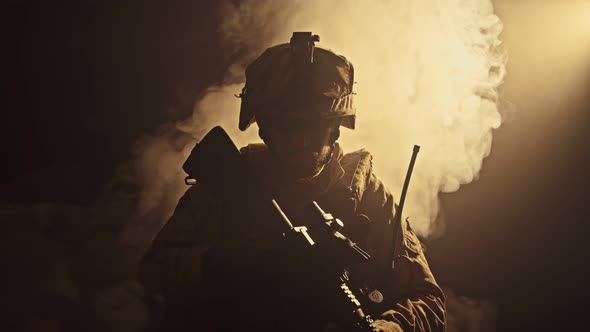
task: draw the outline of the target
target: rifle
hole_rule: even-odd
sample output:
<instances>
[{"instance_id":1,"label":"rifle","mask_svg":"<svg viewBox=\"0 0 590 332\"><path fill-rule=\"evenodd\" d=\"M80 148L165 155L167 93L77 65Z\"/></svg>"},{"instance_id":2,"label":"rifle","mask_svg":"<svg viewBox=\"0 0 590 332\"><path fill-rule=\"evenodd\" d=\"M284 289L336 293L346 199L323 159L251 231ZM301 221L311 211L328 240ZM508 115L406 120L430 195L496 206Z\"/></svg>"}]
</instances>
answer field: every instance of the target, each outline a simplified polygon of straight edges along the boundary
<instances>
[{"instance_id":1,"label":"rifle","mask_svg":"<svg viewBox=\"0 0 590 332\"><path fill-rule=\"evenodd\" d=\"M347 268L353 265L368 262L370 258L368 254L340 232L343 225L342 221L323 211L317 202L311 202L307 209L307 216L312 219L310 224L311 230L304 226L295 227L276 201L262 186L250 164L244 159L226 132L219 126L214 128L195 146L182 168L188 175L185 181L188 185L199 183L215 196L229 202L236 208L252 217L273 222L278 232L268 235L285 244L300 261L313 258L317 262L313 267L322 266L330 273L337 271L339 289L334 291L339 293L356 326L367 331L372 331L372 318L364 312L361 304L348 286Z\"/></svg>"}]
</instances>

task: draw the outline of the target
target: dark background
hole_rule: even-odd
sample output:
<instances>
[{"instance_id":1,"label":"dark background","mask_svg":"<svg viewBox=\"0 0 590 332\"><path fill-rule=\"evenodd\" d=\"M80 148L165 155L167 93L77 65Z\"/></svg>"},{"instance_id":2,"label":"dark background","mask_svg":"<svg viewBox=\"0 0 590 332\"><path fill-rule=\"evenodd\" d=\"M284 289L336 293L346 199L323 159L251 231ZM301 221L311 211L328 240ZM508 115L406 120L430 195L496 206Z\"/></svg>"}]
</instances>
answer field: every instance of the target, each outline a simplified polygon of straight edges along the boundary
<instances>
[{"instance_id":1,"label":"dark background","mask_svg":"<svg viewBox=\"0 0 590 332\"><path fill-rule=\"evenodd\" d=\"M118 165L129 157L133 144L139 136L155 132L159 125L171 119L181 119L191 113L194 99L203 88L220 80L227 65L217 38L217 26L220 18L215 9L215 2L174 1L174 5L151 1L108 2L104 1L57 1L47 2L9 1L3 8L3 77L5 97L2 103L2 139L1 206L3 210L15 209L26 210L44 202L84 207L92 204L107 181L115 175ZM460 295L493 301L498 309L497 330L584 330L586 311L590 309L587 271L588 207L590 121L589 98L590 75L585 75L582 93L563 101L556 112L523 110L527 116L519 116L519 96L513 93L511 102L518 105L514 115L496 131L491 155L485 161L480 179L455 193L442 195L443 213L447 226L444 236L428 243L428 256L438 281ZM25 251L12 251L10 246L4 244L3 255L15 255L25 261L35 249L35 240L24 232L9 233L12 220L3 217L4 235L21 244ZM13 267L13 274L31 275L33 270ZM511 86L510 61L506 82L507 96ZM527 40L508 40L508 44L524 44ZM510 22L505 22L506 35L510 33ZM27 307L21 303L17 308L26 311ZM25 282L15 286L27 287Z\"/></svg>"}]
</instances>

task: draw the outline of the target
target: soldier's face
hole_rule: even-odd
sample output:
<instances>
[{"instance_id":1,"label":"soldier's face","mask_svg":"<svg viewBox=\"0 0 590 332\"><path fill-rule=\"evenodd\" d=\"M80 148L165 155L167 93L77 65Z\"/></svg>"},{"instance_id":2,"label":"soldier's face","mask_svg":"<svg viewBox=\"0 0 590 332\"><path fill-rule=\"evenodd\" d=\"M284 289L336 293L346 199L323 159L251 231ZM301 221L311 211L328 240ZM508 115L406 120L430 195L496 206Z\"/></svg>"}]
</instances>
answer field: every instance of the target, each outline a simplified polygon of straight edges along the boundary
<instances>
[{"instance_id":1,"label":"soldier's face","mask_svg":"<svg viewBox=\"0 0 590 332\"><path fill-rule=\"evenodd\" d=\"M292 119L281 119L263 118L258 120L258 124L265 137L265 141L276 158L279 167L285 172L287 176L295 178L303 178L313 176L320 172L323 166L329 161L331 154L332 137L338 129L338 125L333 122L324 121L312 123L308 121Z\"/></svg>"}]
</instances>

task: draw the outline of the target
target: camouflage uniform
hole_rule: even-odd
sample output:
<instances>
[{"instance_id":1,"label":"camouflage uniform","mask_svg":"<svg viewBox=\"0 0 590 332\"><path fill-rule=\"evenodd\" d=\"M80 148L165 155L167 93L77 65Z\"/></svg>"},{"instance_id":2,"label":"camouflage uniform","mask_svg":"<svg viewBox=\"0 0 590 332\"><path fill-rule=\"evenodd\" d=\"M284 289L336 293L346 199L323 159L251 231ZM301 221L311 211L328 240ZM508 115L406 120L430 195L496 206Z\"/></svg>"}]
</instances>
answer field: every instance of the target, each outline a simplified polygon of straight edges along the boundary
<instances>
[{"instance_id":1,"label":"camouflage uniform","mask_svg":"<svg viewBox=\"0 0 590 332\"><path fill-rule=\"evenodd\" d=\"M288 181L275 174L273 156L264 144L250 145L242 149L242 154L258 173L260 179L295 225L307 225L303 213L304 205L314 200L326 211L344 221L343 233L364 248L372 257L368 264L356 266L350 272L351 280L364 285L366 293L377 288L384 296L384 300L377 304L361 298L382 330L395 330L390 322L395 322L406 331L443 331L445 324L444 295L431 273L418 239L406 221L395 222L396 205L390 192L372 171L372 158L369 152L361 150L344 155L337 143L333 147L332 156L319 175L309 179ZM290 44L282 44L269 49L246 69L246 86L243 92L239 128L244 130L255 121L255 116L275 113L285 118L302 117L312 120L322 118L339 118L341 126L355 129L355 109L352 103L354 76L352 63L328 50L314 47L311 34L295 33ZM190 188L181 199L174 214L158 235L142 261L140 268L140 279L149 291L162 295L172 303L183 303L172 321L194 316L195 298L210 290L205 286L203 269L205 253L231 234L230 219L240 219L225 202L216 199L205 189L198 185ZM240 224L240 237L262 242L272 230L262 221L243 220ZM228 317L222 315L219 320L227 321ZM394 258L392 271L391 252ZM325 307L318 312L328 311ZM306 331L311 327L302 326Z\"/></svg>"},{"instance_id":2,"label":"camouflage uniform","mask_svg":"<svg viewBox=\"0 0 590 332\"><path fill-rule=\"evenodd\" d=\"M430 270L418 239L407 223L393 224L396 207L392 195L372 171L372 159L369 152L362 150L344 155L337 145L334 157L318 177L309 182L301 183L281 184L282 189L273 192L296 226L306 223L299 218L302 206L310 200L317 200L322 207L345 222L343 232L365 248L372 257L371 262L351 271L351 277L361 279L373 288L380 290L386 296L380 308L375 308L381 315L378 325L390 320L397 323L406 331L444 331L445 314L444 297ZM173 216L157 237L141 263L141 279L148 290L172 299L187 293L194 294L195 288L203 279L202 263L203 252L224 235L224 203L213 198L198 185L189 189L180 201ZM261 145L250 145L241 151L251 161L270 184L279 187L273 178L267 150ZM264 236L264 226L253 224L245 232L253 238ZM362 232L360 223L358 215L366 215L370 221L369 232ZM387 252L394 251L394 270L388 269ZM395 232L395 243L391 242L393 232Z\"/></svg>"}]
</instances>

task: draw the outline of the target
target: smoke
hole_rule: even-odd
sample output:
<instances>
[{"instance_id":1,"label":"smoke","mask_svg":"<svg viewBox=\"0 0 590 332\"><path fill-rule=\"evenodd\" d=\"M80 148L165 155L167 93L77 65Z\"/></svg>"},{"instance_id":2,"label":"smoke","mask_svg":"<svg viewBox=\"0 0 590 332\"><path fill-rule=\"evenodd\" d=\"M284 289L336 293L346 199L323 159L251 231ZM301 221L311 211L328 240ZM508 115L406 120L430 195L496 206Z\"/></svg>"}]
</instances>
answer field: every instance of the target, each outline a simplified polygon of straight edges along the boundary
<instances>
[{"instance_id":1,"label":"smoke","mask_svg":"<svg viewBox=\"0 0 590 332\"><path fill-rule=\"evenodd\" d=\"M208 88L203 96L195 104L194 111L188 119L174 123L168 123L162 126L159 132L152 136L145 136L136 142L133 153L136 157L131 164L123 165L121 174L122 182L128 181L139 185L141 189L137 204L137 216L129 220L121 236L121 242L125 245L145 246L158 231L161 226L170 218L178 201L187 188L184 182L186 174L181 167L199 138L203 137L212 127L221 125L236 142L251 142L257 139L257 131L240 132L237 126L237 119L240 100L234 95L241 90L243 84L227 84Z\"/></svg>"},{"instance_id":2,"label":"smoke","mask_svg":"<svg viewBox=\"0 0 590 332\"><path fill-rule=\"evenodd\" d=\"M237 127L240 100L235 96L243 87L245 66L267 47L288 41L293 31L311 31L322 36L318 46L333 49L336 53L344 55L355 65L358 115L356 131L343 130L341 143L348 152L364 147L374 154L376 171L396 194L400 192L413 144L419 144L422 148L412 180L405 212L412 217L414 230L425 236L437 233L434 224L438 209L437 193L454 191L477 178L484 158L490 153L493 129L500 125L501 119L497 106L498 96L496 90L503 80L505 60L498 48L502 26L489 0L374 1L370 3L348 0L332 1L268 1L224 1L220 6L224 19L219 29L226 56L224 60L229 65L223 81L209 88L195 102L193 115L182 121L165 123L154 135L142 137L134 146L132 162L121 165L120 175L87 211L72 210L72 221L89 220L71 237L79 240L67 250L45 253L58 258L50 260L40 256L39 261L49 261L39 274L55 276L55 282L40 286L77 300L79 289L98 289L111 282L123 283L106 290L98 299L108 312L138 291L136 285L125 281L133 278L135 263L148 241L169 218L185 188L181 166L196 142L214 125L222 125L239 146L258 140L256 127L240 133ZM84 271L81 276L71 276L73 270ZM449 301L449 311L455 303L466 304L460 301ZM55 245L47 240L47 248Z\"/></svg>"},{"instance_id":3,"label":"smoke","mask_svg":"<svg viewBox=\"0 0 590 332\"><path fill-rule=\"evenodd\" d=\"M221 124L240 146L258 138L256 128L241 134L236 128L240 101L234 96L242 88L244 67L267 47L288 41L293 31L311 31L321 36L319 45L344 55L355 65L358 116L357 131L343 131L341 141L346 152L365 147L374 154L376 171L395 193L400 193L413 144L418 144L422 148L416 165L407 199L405 214L411 216L414 229L423 236L433 235L438 211L438 193L457 191L461 185L477 179L484 158L489 154L492 142L492 131L501 124L496 90L503 80L505 59L498 49L502 25L489 0L453 1L397 1L362 2L354 1L299 1L292 3L272 1L244 1L238 4L227 2L221 6L224 19L220 29L228 60L234 63L228 67L224 83L210 88L196 104L193 115L183 122L167 125L163 132L142 142L137 151L137 168L144 183L140 211L161 210L157 222L164 222L171 213L175 202L184 190L180 166L195 142L214 125Z\"/></svg>"},{"instance_id":4,"label":"smoke","mask_svg":"<svg viewBox=\"0 0 590 332\"><path fill-rule=\"evenodd\" d=\"M569 99L578 97L586 92L587 87L585 81L590 70L588 59L590 55L590 1L584 0L551 1L547 0L531 1L515 1L497 0L496 9L505 22L509 22L510 27L502 37L510 54L510 79L505 83L506 97L518 104L518 113L521 117L528 116L537 120L540 111L545 112L544 116L550 117L548 121L553 122L552 115L559 110L562 104L567 104ZM541 129L538 124L534 130Z\"/></svg>"}]
</instances>

